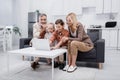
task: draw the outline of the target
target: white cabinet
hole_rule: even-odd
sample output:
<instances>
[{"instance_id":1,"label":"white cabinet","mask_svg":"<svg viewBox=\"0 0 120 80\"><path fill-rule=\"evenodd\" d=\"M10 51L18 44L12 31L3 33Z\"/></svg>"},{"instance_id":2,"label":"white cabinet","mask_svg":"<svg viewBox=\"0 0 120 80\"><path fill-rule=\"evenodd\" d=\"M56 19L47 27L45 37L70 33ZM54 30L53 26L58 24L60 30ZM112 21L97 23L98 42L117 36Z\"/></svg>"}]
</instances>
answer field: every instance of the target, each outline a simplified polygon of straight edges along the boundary
<instances>
[{"instance_id":1,"label":"white cabinet","mask_svg":"<svg viewBox=\"0 0 120 80\"><path fill-rule=\"evenodd\" d=\"M110 41L110 47L115 48L117 47L117 29L111 29L110 31L109 29Z\"/></svg>"},{"instance_id":2,"label":"white cabinet","mask_svg":"<svg viewBox=\"0 0 120 80\"><path fill-rule=\"evenodd\" d=\"M105 0L97 0L96 3L96 14L104 13L103 12L103 1Z\"/></svg>"},{"instance_id":3,"label":"white cabinet","mask_svg":"<svg viewBox=\"0 0 120 80\"><path fill-rule=\"evenodd\" d=\"M111 11L111 6L112 8L111 4L111 1L113 0L104 0L104 1L103 13L110 13Z\"/></svg>"},{"instance_id":4,"label":"white cabinet","mask_svg":"<svg viewBox=\"0 0 120 80\"><path fill-rule=\"evenodd\" d=\"M96 14L109 13L118 13L119 11L119 7L120 7L119 3L120 1L118 0L97 0L96 3Z\"/></svg>"},{"instance_id":5,"label":"white cabinet","mask_svg":"<svg viewBox=\"0 0 120 80\"><path fill-rule=\"evenodd\" d=\"M95 7L96 3L96 0L81 0L82 2L82 7Z\"/></svg>"},{"instance_id":6,"label":"white cabinet","mask_svg":"<svg viewBox=\"0 0 120 80\"><path fill-rule=\"evenodd\" d=\"M119 9L120 5L119 7L119 0L104 0L104 13L118 13Z\"/></svg>"},{"instance_id":7,"label":"white cabinet","mask_svg":"<svg viewBox=\"0 0 120 80\"><path fill-rule=\"evenodd\" d=\"M55 15L67 15L69 13L73 12L77 14L77 15L81 15L82 13L82 5L81 0L75 0L77 1L73 0L54 0L54 1L52 9L52 14Z\"/></svg>"},{"instance_id":8,"label":"white cabinet","mask_svg":"<svg viewBox=\"0 0 120 80\"><path fill-rule=\"evenodd\" d=\"M73 12L77 14L77 15L81 15L82 13L82 5L81 0L75 0L77 1L73 0L64 0L64 8L63 12L64 10L64 15L68 15L66 14Z\"/></svg>"},{"instance_id":9,"label":"white cabinet","mask_svg":"<svg viewBox=\"0 0 120 80\"><path fill-rule=\"evenodd\" d=\"M119 28L118 40L118 49L120 49L120 30Z\"/></svg>"},{"instance_id":10,"label":"white cabinet","mask_svg":"<svg viewBox=\"0 0 120 80\"><path fill-rule=\"evenodd\" d=\"M112 0L112 13L116 13L119 12L120 8L120 4L119 6L120 3L120 0Z\"/></svg>"},{"instance_id":11,"label":"white cabinet","mask_svg":"<svg viewBox=\"0 0 120 80\"><path fill-rule=\"evenodd\" d=\"M110 37L109 32L108 30L102 30L102 38L105 39L105 47L109 47L110 41L109 42Z\"/></svg>"},{"instance_id":12,"label":"white cabinet","mask_svg":"<svg viewBox=\"0 0 120 80\"><path fill-rule=\"evenodd\" d=\"M102 32L102 38L105 39L105 46L108 48L117 48L117 29L103 29Z\"/></svg>"}]
</instances>

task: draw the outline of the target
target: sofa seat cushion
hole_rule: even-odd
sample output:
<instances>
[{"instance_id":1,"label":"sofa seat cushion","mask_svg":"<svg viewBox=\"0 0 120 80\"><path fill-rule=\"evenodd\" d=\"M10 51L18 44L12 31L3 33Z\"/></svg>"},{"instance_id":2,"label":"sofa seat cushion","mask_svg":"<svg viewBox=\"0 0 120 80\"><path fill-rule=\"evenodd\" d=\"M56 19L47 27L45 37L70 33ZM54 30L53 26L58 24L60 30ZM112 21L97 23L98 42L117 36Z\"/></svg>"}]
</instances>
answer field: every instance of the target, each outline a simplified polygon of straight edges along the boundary
<instances>
[{"instance_id":1,"label":"sofa seat cushion","mask_svg":"<svg viewBox=\"0 0 120 80\"><path fill-rule=\"evenodd\" d=\"M24 45L24 48L31 47L30 45Z\"/></svg>"},{"instance_id":2,"label":"sofa seat cushion","mask_svg":"<svg viewBox=\"0 0 120 80\"><path fill-rule=\"evenodd\" d=\"M78 51L78 57L77 58L96 58L96 51L93 47L93 49L87 52L82 52ZM80 59L78 59L78 60L79 60Z\"/></svg>"}]
</instances>

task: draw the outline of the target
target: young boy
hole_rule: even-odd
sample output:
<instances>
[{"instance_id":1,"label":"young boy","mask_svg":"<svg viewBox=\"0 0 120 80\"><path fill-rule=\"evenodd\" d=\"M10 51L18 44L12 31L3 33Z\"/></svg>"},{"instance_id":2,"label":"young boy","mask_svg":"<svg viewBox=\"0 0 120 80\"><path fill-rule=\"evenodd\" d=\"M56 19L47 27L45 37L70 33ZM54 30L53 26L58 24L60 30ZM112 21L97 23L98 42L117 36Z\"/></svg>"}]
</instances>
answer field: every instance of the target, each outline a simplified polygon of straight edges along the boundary
<instances>
[{"instance_id":1,"label":"young boy","mask_svg":"<svg viewBox=\"0 0 120 80\"><path fill-rule=\"evenodd\" d=\"M50 39L50 37L51 37L53 32L55 31L54 23L51 23L47 24L47 27L46 32L44 38L46 39ZM47 61L48 65L52 64L51 63L51 59L48 58ZM55 43L53 43L50 45L51 47L55 45Z\"/></svg>"},{"instance_id":2,"label":"young boy","mask_svg":"<svg viewBox=\"0 0 120 80\"><path fill-rule=\"evenodd\" d=\"M52 23L48 23L50 24L47 24L46 32L44 36L44 39L51 39L49 38L53 35L52 34L55 30L54 24ZM36 57L34 61L34 62L31 63L31 67L35 70L37 66L40 59L40 57ZM48 66L49 65L51 64L51 59L47 59ZM53 44L55 43L51 44L51 46L55 45Z\"/></svg>"},{"instance_id":3,"label":"young boy","mask_svg":"<svg viewBox=\"0 0 120 80\"><path fill-rule=\"evenodd\" d=\"M69 32L68 31L64 29L64 24L63 20L59 19L58 20L57 19L55 23L56 25L56 29L54 33L52 35L50 39L50 44L51 44L55 41L57 41L57 44L53 47L51 48L54 49L60 48L67 47L67 42L63 42L62 38L64 37L68 37L69 36ZM55 68L59 66L59 69L63 69L64 67L64 57L65 56L61 55L56 59L58 60L55 60L54 68L55 66Z\"/></svg>"}]
</instances>

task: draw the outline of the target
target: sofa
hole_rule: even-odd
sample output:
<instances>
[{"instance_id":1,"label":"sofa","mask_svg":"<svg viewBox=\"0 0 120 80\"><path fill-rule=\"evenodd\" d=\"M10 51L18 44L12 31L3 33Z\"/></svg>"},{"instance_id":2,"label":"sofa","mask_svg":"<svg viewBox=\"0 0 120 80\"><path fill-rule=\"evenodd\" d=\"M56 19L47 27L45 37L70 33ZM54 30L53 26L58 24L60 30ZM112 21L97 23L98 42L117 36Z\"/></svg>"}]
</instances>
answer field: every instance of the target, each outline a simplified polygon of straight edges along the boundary
<instances>
[{"instance_id":1,"label":"sofa","mask_svg":"<svg viewBox=\"0 0 120 80\"><path fill-rule=\"evenodd\" d=\"M100 30L87 30L87 33L91 39L94 44L94 48L91 50L87 52L82 52L78 51L77 61L88 62L93 62L98 64L98 68L101 69L102 67L103 62L104 64L105 56L105 40L103 39L101 39L101 34ZM32 38L21 38L20 41L20 48L19 46L20 50L22 48L30 47L29 44L29 43L31 39ZM24 60L24 55L23 58Z\"/></svg>"},{"instance_id":2,"label":"sofa","mask_svg":"<svg viewBox=\"0 0 120 80\"><path fill-rule=\"evenodd\" d=\"M77 61L89 62L93 62L98 64L98 68L101 69L102 69L102 64L104 63L105 59L105 40L103 39L101 39L101 31L99 30L88 30L87 33L88 31L87 35L88 34L94 44L94 48L91 50L87 52L82 52L78 51Z\"/></svg>"}]
</instances>

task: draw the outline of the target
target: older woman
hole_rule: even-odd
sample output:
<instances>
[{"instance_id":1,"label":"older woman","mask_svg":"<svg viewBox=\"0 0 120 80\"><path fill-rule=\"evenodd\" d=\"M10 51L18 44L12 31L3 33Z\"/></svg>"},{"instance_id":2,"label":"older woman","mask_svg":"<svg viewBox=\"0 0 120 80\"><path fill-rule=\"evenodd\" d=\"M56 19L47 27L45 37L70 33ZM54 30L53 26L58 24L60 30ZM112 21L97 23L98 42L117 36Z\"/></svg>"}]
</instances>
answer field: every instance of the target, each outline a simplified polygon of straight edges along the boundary
<instances>
[{"instance_id":1,"label":"older woman","mask_svg":"<svg viewBox=\"0 0 120 80\"><path fill-rule=\"evenodd\" d=\"M69 32L70 37L65 37L61 40L64 42L68 41L68 63L64 68L63 70L66 71L67 69L67 72L72 72L76 70L77 69L76 62L77 54L78 50L82 52L86 52L92 49L93 49L93 44L91 40L87 34L85 32L83 27L81 23L78 23L76 16L76 14L74 13L69 13L66 18L66 22L68 26Z\"/></svg>"}]
</instances>

